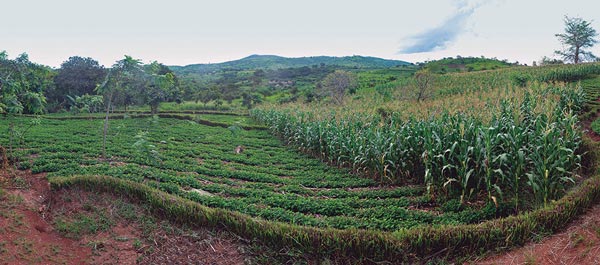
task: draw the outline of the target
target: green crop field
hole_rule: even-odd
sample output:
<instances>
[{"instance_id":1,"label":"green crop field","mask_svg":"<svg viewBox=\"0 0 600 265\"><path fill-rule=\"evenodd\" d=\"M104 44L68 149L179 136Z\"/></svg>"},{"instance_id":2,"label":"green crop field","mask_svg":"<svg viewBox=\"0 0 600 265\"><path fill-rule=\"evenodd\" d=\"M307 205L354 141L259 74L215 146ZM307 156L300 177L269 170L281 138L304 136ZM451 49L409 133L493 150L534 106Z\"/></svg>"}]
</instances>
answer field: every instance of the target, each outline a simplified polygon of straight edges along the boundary
<instances>
[{"instance_id":1,"label":"green crop field","mask_svg":"<svg viewBox=\"0 0 600 265\"><path fill-rule=\"evenodd\" d=\"M304 102L260 106L247 113L220 112L176 107L153 116L141 109L110 113L105 158L102 149L104 114L52 114L40 116L9 115L0 120L0 131L9 132L0 141L20 169L45 174L55 188L78 184L95 189L131 193L185 222L224 227L244 236L259 238L272 245L282 244L319 255L328 255L380 261L395 259L414 262L455 245L451 257L524 243L536 234L556 231L591 204L600 193L597 177L590 177L595 147L584 138L581 120L597 117L598 64L528 68L510 68L474 73L435 75L429 98L422 101L403 96L414 89L412 76L390 77L404 70L364 72L361 77L366 84L342 105L326 101ZM591 129L600 127L596 121Z\"/></svg>"},{"instance_id":2,"label":"green crop field","mask_svg":"<svg viewBox=\"0 0 600 265\"><path fill-rule=\"evenodd\" d=\"M454 202L439 204L430 196L426 195L424 185L382 186L376 181L351 174L345 169L333 168L314 158L296 152L285 146L265 130L233 130L226 128L208 126L185 120L149 117L112 120L106 160L99 159L101 152L101 120L66 120L42 119L39 125L30 130L16 152L22 168L31 168L34 173L48 172L48 177L83 175L91 176L106 175L142 183L207 206L232 210L269 220L320 227L376 229L390 231L424 225L434 225L471 223L496 217L496 210L491 204L474 207L462 207ZM245 148L240 155L233 151L239 144ZM7 120L0 122L0 130L7 130ZM25 124L31 119L21 118L14 122ZM8 147L8 141L0 143ZM215 119L223 118L215 114Z\"/></svg>"},{"instance_id":3,"label":"green crop field","mask_svg":"<svg viewBox=\"0 0 600 265\"><path fill-rule=\"evenodd\" d=\"M44 12L5 12L4 48L0 48L0 264L344 264L600 264L600 33L597 29L599 0L546 5L543 12L532 12L517 1L451 0L435 1L435 5L413 1L376 1L353 3L262 1L232 4L217 2L136 5L107 1L94 7L54 1L34 6ZM5 11L33 8L15 0L2 5ZM112 13L110 20L96 19L95 14Z\"/></svg>"}]
</instances>

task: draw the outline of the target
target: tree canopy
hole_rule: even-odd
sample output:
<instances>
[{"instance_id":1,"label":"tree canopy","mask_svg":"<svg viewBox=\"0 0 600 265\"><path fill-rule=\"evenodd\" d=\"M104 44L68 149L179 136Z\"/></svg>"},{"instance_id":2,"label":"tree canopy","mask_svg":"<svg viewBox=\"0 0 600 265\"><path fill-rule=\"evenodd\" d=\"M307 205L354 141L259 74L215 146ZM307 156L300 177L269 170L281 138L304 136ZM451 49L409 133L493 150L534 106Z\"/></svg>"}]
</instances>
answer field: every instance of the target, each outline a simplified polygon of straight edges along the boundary
<instances>
[{"instance_id":1,"label":"tree canopy","mask_svg":"<svg viewBox=\"0 0 600 265\"><path fill-rule=\"evenodd\" d=\"M46 93L49 105L53 105L54 109L57 109L63 107L71 107L72 103L67 97L68 96L74 98L79 96L96 94L94 90L105 78L107 71L95 60L88 57L72 56L67 61L63 62L54 79L56 85L55 89Z\"/></svg>"},{"instance_id":2,"label":"tree canopy","mask_svg":"<svg viewBox=\"0 0 600 265\"><path fill-rule=\"evenodd\" d=\"M596 38L598 34L597 34L596 30L591 27L591 22L581 19L583 18L565 16L564 22L565 24L565 33L555 35L563 45L563 49L554 52L568 62L572 62L576 64L588 60L592 60L596 57L590 52L585 50L586 48L590 48L599 41Z\"/></svg>"},{"instance_id":3,"label":"tree canopy","mask_svg":"<svg viewBox=\"0 0 600 265\"><path fill-rule=\"evenodd\" d=\"M105 96L105 101L108 107L113 104L122 105L128 105L132 103L143 104L148 104L151 108L152 113L157 113L160 102L171 100L176 100L180 93L177 79L174 73L166 66L155 61L147 65L143 65L141 61L126 55L124 59L116 62L109 71L103 83L98 87L96 91Z\"/></svg>"},{"instance_id":4,"label":"tree canopy","mask_svg":"<svg viewBox=\"0 0 600 265\"><path fill-rule=\"evenodd\" d=\"M144 85L138 93L137 99L140 104L148 104L150 107L153 114L157 113L159 104L164 101L172 100L176 100L180 93L176 76L168 67L155 61L150 64L144 66L145 73L144 74Z\"/></svg>"},{"instance_id":5,"label":"tree canopy","mask_svg":"<svg viewBox=\"0 0 600 265\"><path fill-rule=\"evenodd\" d=\"M17 114L25 113L30 114L39 114L45 112L46 99L43 92L53 86L53 72L51 68L30 62L27 54L23 53L13 60L8 59L6 52L4 51L0 53L0 113Z\"/></svg>"}]
</instances>

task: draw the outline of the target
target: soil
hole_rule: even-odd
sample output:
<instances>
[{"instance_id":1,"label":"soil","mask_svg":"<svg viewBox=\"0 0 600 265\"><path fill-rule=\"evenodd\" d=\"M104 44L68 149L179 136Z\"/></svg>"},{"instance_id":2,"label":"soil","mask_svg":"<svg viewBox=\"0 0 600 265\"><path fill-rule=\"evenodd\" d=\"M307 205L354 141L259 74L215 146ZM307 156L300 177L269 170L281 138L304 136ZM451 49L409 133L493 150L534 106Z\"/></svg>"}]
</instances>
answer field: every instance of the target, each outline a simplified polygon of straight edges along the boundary
<instances>
[{"instance_id":1,"label":"soil","mask_svg":"<svg viewBox=\"0 0 600 265\"><path fill-rule=\"evenodd\" d=\"M14 171L4 175L3 189L0 193L0 264L184 264L243 264L253 259L251 247L247 241L225 231L203 228L187 228L179 224L174 224L154 215L140 203L110 194L99 194L76 189L51 191L45 174L33 174L29 171ZM477 258L467 263L487 264L600 264L600 205L596 205L559 233L501 254ZM77 225L88 219L93 219L103 227L93 231L75 232ZM272 256L279 253L266 252L262 255ZM102 221L99 216L107 220Z\"/></svg>"},{"instance_id":2,"label":"soil","mask_svg":"<svg viewBox=\"0 0 600 265\"><path fill-rule=\"evenodd\" d=\"M534 242L527 244L523 247L501 254L488 257L483 260L477 260L472 263L479 264L582 264L600 264L600 205L597 205L569 225L563 232L553 235L538 242Z\"/></svg>"},{"instance_id":3,"label":"soil","mask_svg":"<svg viewBox=\"0 0 600 265\"><path fill-rule=\"evenodd\" d=\"M91 248L82 245L76 240L65 238L54 230L49 219L47 206L50 190L44 174L31 175L25 172L17 172L12 177L26 180L28 188L24 189L12 187L4 188L5 194L3 194L0 206L0 264L30 264L34 263L41 264L59 263L76 264L85 264L91 256Z\"/></svg>"},{"instance_id":4,"label":"soil","mask_svg":"<svg viewBox=\"0 0 600 265\"><path fill-rule=\"evenodd\" d=\"M51 191L45 174L33 174L29 171L16 171L11 174L9 183L4 183L0 197L0 264L244 264L249 258L246 242L227 232L215 229L199 228L189 228L154 217L142 204L109 194L101 194L75 189ZM18 187L10 183L20 183Z\"/></svg>"}]
</instances>

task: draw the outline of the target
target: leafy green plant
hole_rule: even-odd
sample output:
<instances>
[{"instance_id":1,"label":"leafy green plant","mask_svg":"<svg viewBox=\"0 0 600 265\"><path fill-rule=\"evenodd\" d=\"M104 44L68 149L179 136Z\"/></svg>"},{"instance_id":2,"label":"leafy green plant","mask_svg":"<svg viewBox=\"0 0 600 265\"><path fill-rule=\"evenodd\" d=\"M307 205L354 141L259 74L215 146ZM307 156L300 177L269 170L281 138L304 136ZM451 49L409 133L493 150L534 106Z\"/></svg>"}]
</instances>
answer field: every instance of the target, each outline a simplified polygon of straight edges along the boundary
<instances>
[{"instance_id":1,"label":"leafy green plant","mask_svg":"<svg viewBox=\"0 0 600 265\"><path fill-rule=\"evenodd\" d=\"M162 161L160 155L155 145L148 142L147 138L148 132L146 131L139 131L135 136L135 143L131 146L136 149L143 159L144 163L152 165L159 165Z\"/></svg>"}]
</instances>

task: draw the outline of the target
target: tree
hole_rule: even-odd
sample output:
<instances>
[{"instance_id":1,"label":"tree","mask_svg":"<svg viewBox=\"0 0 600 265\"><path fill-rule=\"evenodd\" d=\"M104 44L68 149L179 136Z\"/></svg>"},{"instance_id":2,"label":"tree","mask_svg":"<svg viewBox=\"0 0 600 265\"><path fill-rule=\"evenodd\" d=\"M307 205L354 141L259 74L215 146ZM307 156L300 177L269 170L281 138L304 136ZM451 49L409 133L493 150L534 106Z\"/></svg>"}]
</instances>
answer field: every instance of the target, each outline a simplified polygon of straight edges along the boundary
<instances>
[{"instance_id":1,"label":"tree","mask_svg":"<svg viewBox=\"0 0 600 265\"><path fill-rule=\"evenodd\" d=\"M166 66L155 61L150 64L145 66L144 67L144 85L139 87L141 89L136 92L139 103L145 104L149 104L151 109L151 114L156 114L158 111L159 104L164 101L176 99L175 98L180 94L177 80L175 74Z\"/></svg>"},{"instance_id":2,"label":"tree","mask_svg":"<svg viewBox=\"0 0 600 265\"><path fill-rule=\"evenodd\" d=\"M434 77L432 73L427 69L423 69L418 71L414 74L414 81L416 89L416 98L419 103L429 97L431 92L430 89L434 80Z\"/></svg>"},{"instance_id":3,"label":"tree","mask_svg":"<svg viewBox=\"0 0 600 265\"><path fill-rule=\"evenodd\" d=\"M20 131L15 128L15 116L25 113L32 114L42 114L45 110L46 100L44 96L43 91L53 85L52 81L53 73L50 68L30 62L27 54L23 53L13 60L9 60L5 51L0 52L0 113L8 117L9 121L8 132L9 154L7 155L3 152L4 148L0 145L0 155L3 169L9 163L9 159L14 161L13 150L13 143L15 138L22 138L24 134L31 126L25 129ZM17 127L24 124L16 123Z\"/></svg>"},{"instance_id":4,"label":"tree","mask_svg":"<svg viewBox=\"0 0 600 265\"><path fill-rule=\"evenodd\" d=\"M565 63L561 60L550 58L545 56L540 60L539 64L540 66L551 65L558 65L563 64Z\"/></svg>"},{"instance_id":5,"label":"tree","mask_svg":"<svg viewBox=\"0 0 600 265\"><path fill-rule=\"evenodd\" d=\"M0 113L13 115L25 113L30 114L42 114L45 110L46 99L43 92L52 86L53 71L50 68L30 62L27 54L23 53L13 60L7 58L6 51L0 54Z\"/></svg>"},{"instance_id":6,"label":"tree","mask_svg":"<svg viewBox=\"0 0 600 265\"><path fill-rule=\"evenodd\" d=\"M57 75L55 76L54 81L56 85L56 90L46 93L49 103L55 105L56 110L62 107L71 107L71 103L66 96L69 96L73 98L87 94L91 95L95 94L94 90L105 78L107 71L95 60L91 58L85 58L77 56L73 56L66 61L62 63Z\"/></svg>"},{"instance_id":7,"label":"tree","mask_svg":"<svg viewBox=\"0 0 600 265\"><path fill-rule=\"evenodd\" d=\"M591 27L591 22L586 21L581 18L565 16L564 23L565 21L565 33L556 35L563 45L563 51L555 51L556 54L561 56L566 61L577 64L586 60L592 60L596 58L590 51L583 50L591 47L599 41L594 38L597 36L596 30Z\"/></svg>"},{"instance_id":8,"label":"tree","mask_svg":"<svg viewBox=\"0 0 600 265\"><path fill-rule=\"evenodd\" d=\"M266 74L264 70L260 69L256 70L255 70L253 74L250 78L250 79L254 86L256 86L260 85L260 84L266 76Z\"/></svg>"},{"instance_id":9,"label":"tree","mask_svg":"<svg viewBox=\"0 0 600 265\"><path fill-rule=\"evenodd\" d=\"M332 73L328 74L323 80L318 88L317 92L321 95L327 95L331 97L333 101L337 104L342 104L345 96L346 92L353 89L357 86L357 82L356 77L352 73L342 70L337 70Z\"/></svg>"},{"instance_id":10,"label":"tree","mask_svg":"<svg viewBox=\"0 0 600 265\"><path fill-rule=\"evenodd\" d=\"M134 59L130 56L125 55L125 58L116 62L108 72L103 82L96 88L96 92L104 96L106 114L103 129L103 147L102 154L103 158L106 158L106 140L108 128L109 116L110 111L113 106L113 100L120 94L124 94L128 90L135 90L135 87L143 83L142 81L143 77L143 68L140 60Z\"/></svg>"},{"instance_id":11,"label":"tree","mask_svg":"<svg viewBox=\"0 0 600 265\"><path fill-rule=\"evenodd\" d=\"M207 103L218 98L217 88L213 86L206 88L201 88L197 90L194 96L194 98L197 102L199 101L203 103L205 108L207 104Z\"/></svg>"},{"instance_id":12,"label":"tree","mask_svg":"<svg viewBox=\"0 0 600 265\"><path fill-rule=\"evenodd\" d=\"M246 91L242 93L242 106L244 106L250 109L256 104L258 104L262 103L262 99L260 95L261 94L256 93L248 92L250 91Z\"/></svg>"}]
</instances>

